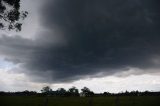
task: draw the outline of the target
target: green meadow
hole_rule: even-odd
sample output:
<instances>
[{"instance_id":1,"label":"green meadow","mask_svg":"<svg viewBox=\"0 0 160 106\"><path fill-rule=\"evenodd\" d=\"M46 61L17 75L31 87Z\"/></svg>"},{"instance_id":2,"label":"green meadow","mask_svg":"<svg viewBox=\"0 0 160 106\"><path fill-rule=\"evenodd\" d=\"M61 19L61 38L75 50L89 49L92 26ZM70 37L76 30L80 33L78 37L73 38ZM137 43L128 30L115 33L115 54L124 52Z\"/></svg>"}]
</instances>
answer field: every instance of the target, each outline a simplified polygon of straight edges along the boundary
<instances>
[{"instance_id":1,"label":"green meadow","mask_svg":"<svg viewBox=\"0 0 160 106\"><path fill-rule=\"evenodd\" d=\"M0 106L160 106L160 96L123 96L117 97L119 98L113 96L107 97L51 97L33 96L0 96Z\"/></svg>"}]
</instances>

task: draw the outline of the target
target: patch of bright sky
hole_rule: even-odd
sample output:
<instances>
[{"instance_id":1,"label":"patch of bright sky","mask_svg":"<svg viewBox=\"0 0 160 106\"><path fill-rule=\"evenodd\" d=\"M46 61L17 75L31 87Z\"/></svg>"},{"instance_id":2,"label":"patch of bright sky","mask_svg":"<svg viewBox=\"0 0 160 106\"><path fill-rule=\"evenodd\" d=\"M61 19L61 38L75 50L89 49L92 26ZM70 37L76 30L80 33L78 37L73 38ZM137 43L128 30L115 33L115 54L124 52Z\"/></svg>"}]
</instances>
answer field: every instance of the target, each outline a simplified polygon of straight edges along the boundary
<instances>
[{"instance_id":1,"label":"patch of bright sky","mask_svg":"<svg viewBox=\"0 0 160 106\"><path fill-rule=\"evenodd\" d=\"M0 57L0 69L8 70L14 67L15 65L12 63L7 61L6 62L4 58Z\"/></svg>"},{"instance_id":2,"label":"patch of bright sky","mask_svg":"<svg viewBox=\"0 0 160 106\"><path fill-rule=\"evenodd\" d=\"M98 93L107 91L110 92L117 93L115 92L127 91L125 90L130 91L136 90L143 91L147 90L152 91L160 91L160 77L157 75L149 75L145 74L147 75L134 75L126 77L120 77L112 76L101 78L96 78L85 80L80 80L75 82L71 84L57 84L53 85L53 88L57 88L65 86L67 88L72 87L70 86L75 86L79 88L83 88L85 86Z\"/></svg>"}]
</instances>

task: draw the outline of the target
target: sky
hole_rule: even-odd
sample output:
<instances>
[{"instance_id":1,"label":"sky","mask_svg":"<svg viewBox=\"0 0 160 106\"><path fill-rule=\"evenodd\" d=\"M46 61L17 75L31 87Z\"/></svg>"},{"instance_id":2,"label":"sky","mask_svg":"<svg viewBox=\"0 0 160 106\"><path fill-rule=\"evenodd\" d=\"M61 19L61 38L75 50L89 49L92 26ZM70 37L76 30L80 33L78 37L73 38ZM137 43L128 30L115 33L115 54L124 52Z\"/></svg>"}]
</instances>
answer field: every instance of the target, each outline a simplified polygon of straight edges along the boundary
<instances>
[{"instance_id":1,"label":"sky","mask_svg":"<svg viewBox=\"0 0 160 106\"><path fill-rule=\"evenodd\" d=\"M105 92L103 91L116 92L138 90L143 91L147 90L152 91L160 91L160 32L159 28L160 28L159 0L83 0L21 0L21 10L25 10L29 12L28 16L24 21L21 32L10 31L4 30L0 30L0 91L22 91L27 89L30 90L40 91L42 87L47 85L51 86L53 90L62 87L67 89L73 86L75 86L80 89L85 86L86 86L95 92Z\"/></svg>"}]
</instances>

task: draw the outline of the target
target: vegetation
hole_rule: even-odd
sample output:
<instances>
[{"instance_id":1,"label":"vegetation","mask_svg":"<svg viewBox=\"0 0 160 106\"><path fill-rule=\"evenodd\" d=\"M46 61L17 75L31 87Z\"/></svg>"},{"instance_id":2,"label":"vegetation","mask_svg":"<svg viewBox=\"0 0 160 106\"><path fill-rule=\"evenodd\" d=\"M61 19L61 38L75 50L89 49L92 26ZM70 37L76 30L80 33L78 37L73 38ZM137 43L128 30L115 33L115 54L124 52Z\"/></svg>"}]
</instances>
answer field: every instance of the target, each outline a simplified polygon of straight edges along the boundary
<instances>
[{"instance_id":1,"label":"vegetation","mask_svg":"<svg viewBox=\"0 0 160 106\"><path fill-rule=\"evenodd\" d=\"M136 91L128 92L129 91L118 93L112 93L106 92L98 94L95 93L89 89L90 88L85 87L81 89L81 93L79 93L78 89L76 87L72 87L67 90L66 90L63 88L58 88L58 89L54 91L48 86L42 88L41 93L38 93L34 91L30 91L26 90L21 92L0 92L0 106L160 106L160 92L151 92L147 91L143 92ZM80 94L82 93L86 95L82 97L81 96Z\"/></svg>"},{"instance_id":2,"label":"vegetation","mask_svg":"<svg viewBox=\"0 0 160 106\"><path fill-rule=\"evenodd\" d=\"M55 91L50 88L52 87L46 86L41 89L41 93L39 93L35 91L29 91L27 90L19 92L6 92L0 91L0 96L45 96L62 97L78 97L82 96L79 94L84 94L83 98L84 97L101 97L116 96L116 97L119 96L160 96L160 92L153 92L147 91L143 92L135 91L128 92L128 91L117 93L111 93L107 92L101 93L95 93L88 88L87 87L83 87L81 90L81 92L79 92L79 90L75 87L74 86L70 88L67 90L63 88L59 88L56 90Z\"/></svg>"},{"instance_id":3,"label":"vegetation","mask_svg":"<svg viewBox=\"0 0 160 106\"><path fill-rule=\"evenodd\" d=\"M48 86L46 86L42 88L41 92L44 93L48 94L53 91L52 90L49 86Z\"/></svg>"},{"instance_id":4,"label":"vegetation","mask_svg":"<svg viewBox=\"0 0 160 106\"><path fill-rule=\"evenodd\" d=\"M81 89L82 93L83 94L85 95L83 96L94 96L93 90L92 92L89 88L85 87Z\"/></svg>"},{"instance_id":5,"label":"vegetation","mask_svg":"<svg viewBox=\"0 0 160 106\"><path fill-rule=\"evenodd\" d=\"M27 11L20 11L20 0L0 0L0 29L7 29L12 30L21 31L22 24L22 20L23 20L27 17L28 13Z\"/></svg>"}]
</instances>

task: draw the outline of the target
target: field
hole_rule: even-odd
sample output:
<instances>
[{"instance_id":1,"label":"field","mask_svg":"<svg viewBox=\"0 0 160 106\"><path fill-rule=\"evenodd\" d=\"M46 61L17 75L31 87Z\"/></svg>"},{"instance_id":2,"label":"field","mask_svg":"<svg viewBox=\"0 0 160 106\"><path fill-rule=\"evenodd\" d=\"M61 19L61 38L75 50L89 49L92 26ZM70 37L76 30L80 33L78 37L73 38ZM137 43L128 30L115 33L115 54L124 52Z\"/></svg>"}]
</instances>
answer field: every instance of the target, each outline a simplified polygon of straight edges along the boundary
<instances>
[{"instance_id":1,"label":"field","mask_svg":"<svg viewBox=\"0 0 160 106\"><path fill-rule=\"evenodd\" d=\"M82 97L49 97L31 96L0 96L0 106L160 106L160 96L122 96L117 98L117 97Z\"/></svg>"}]
</instances>

